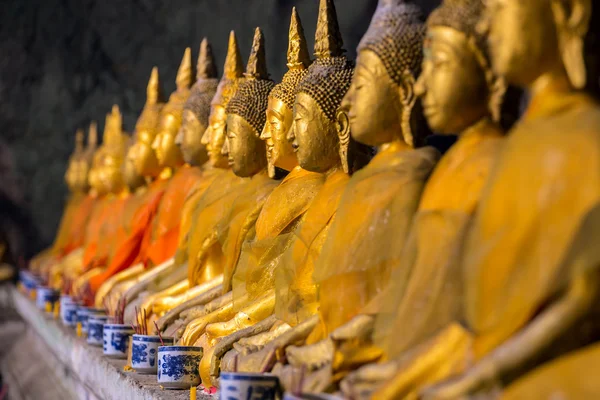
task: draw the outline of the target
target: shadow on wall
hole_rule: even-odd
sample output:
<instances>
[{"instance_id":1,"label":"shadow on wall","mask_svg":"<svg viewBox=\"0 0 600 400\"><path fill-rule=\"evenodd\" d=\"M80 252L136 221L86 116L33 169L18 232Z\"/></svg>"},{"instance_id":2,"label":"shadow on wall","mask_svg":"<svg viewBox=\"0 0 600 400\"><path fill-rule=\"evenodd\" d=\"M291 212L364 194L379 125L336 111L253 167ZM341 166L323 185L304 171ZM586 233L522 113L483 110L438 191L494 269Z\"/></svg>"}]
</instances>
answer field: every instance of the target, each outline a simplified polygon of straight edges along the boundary
<instances>
[{"instance_id":1,"label":"shadow on wall","mask_svg":"<svg viewBox=\"0 0 600 400\"><path fill-rule=\"evenodd\" d=\"M10 149L24 196L19 206L29 209L46 245L52 240L59 221L66 195L66 188L62 181L67 160L73 146L75 128L86 127L92 118L101 123L113 103L120 104L126 130L131 131L144 102L145 86L152 66L157 65L167 94L174 89L174 77L185 47L191 46L196 56L202 36L207 36L212 43L218 65L222 65L225 55L228 32L235 29L245 58L250 50L254 26L262 26L266 39L268 67L273 79L278 81L285 70L288 26L292 5L298 8L311 47L315 29L319 0L140 0L136 1L104 0L3 0L0 19L0 118L0 135ZM336 0L340 26L349 57L355 57L355 48L368 26L378 0ZM436 0L418 0L427 12L440 1Z\"/></svg>"}]
</instances>

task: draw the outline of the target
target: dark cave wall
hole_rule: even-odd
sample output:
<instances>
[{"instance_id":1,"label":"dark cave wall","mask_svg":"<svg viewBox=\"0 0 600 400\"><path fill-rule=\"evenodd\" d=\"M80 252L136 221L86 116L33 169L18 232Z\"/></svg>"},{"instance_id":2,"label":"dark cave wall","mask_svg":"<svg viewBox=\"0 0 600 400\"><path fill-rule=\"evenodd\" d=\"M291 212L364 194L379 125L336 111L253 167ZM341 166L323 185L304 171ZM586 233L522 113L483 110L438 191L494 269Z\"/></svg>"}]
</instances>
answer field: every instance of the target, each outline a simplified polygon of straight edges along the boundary
<instances>
[{"instance_id":1,"label":"dark cave wall","mask_svg":"<svg viewBox=\"0 0 600 400\"><path fill-rule=\"evenodd\" d=\"M63 177L67 159L73 147L73 135L77 127L86 127L91 119L97 119L102 130L104 117L113 103L119 104L123 113L125 129L131 131L145 100L145 86L152 66L157 64L166 94L174 89L174 78L185 47L190 45L196 58L201 37L207 36L212 43L218 65L222 67L229 30L235 29L244 58L248 56L254 27L261 26L265 35L269 70L275 80L279 80L285 70L288 25L292 6L297 6L311 48L316 22L318 0L71 0L3 0L0 9L0 149L5 149L0 154L0 188L13 194L16 203L31 216L45 244L51 242L60 217L66 193ZM357 44L368 25L377 0L337 0L336 4L342 33L349 56L354 58ZM422 0L421 4L426 11L430 10L437 0Z\"/></svg>"}]
</instances>

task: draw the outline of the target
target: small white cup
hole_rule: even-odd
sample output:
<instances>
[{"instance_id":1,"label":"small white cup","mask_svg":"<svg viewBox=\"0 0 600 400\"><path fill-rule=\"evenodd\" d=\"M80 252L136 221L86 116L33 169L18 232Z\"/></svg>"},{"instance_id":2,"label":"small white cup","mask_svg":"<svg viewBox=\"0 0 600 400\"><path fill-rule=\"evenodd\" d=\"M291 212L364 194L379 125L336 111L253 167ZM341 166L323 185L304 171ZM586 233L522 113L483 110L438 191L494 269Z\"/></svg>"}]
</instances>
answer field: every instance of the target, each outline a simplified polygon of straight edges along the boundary
<instances>
[{"instance_id":1,"label":"small white cup","mask_svg":"<svg viewBox=\"0 0 600 400\"><path fill-rule=\"evenodd\" d=\"M158 349L161 345L161 341L160 336L135 334L132 337L132 362L131 366L137 373L148 374L157 374L157 365ZM174 339L170 337L162 337L165 346L172 346L174 342Z\"/></svg>"},{"instance_id":2,"label":"small white cup","mask_svg":"<svg viewBox=\"0 0 600 400\"><path fill-rule=\"evenodd\" d=\"M49 287L41 286L37 286L36 295L36 307L41 310L45 311L47 302L51 304L51 308L50 312L52 312L54 304L59 300L59 296L60 294L58 290L53 289Z\"/></svg>"},{"instance_id":3,"label":"small white cup","mask_svg":"<svg viewBox=\"0 0 600 400\"><path fill-rule=\"evenodd\" d=\"M165 388L170 389L188 389L192 386L196 386L200 384L199 366L203 353L202 347L192 346L158 346L157 382Z\"/></svg>"},{"instance_id":4,"label":"small white cup","mask_svg":"<svg viewBox=\"0 0 600 400\"><path fill-rule=\"evenodd\" d=\"M77 312L78 322L81 322L82 330L83 333L87 333L88 329L88 321L90 316L101 315L105 315L105 310L91 307L80 307Z\"/></svg>"},{"instance_id":5,"label":"small white cup","mask_svg":"<svg viewBox=\"0 0 600 400\"><path fill-rule=\"evenodd\" d=\"M91 315L88 319L87 327L88 327L87 343L91 345L98 346L103 346L103 327L108 321L109 317L105 315Z\"/></svg>"},{"instance_id":6,"label":"small white cup","mask_svg":"<svg viewBox=\"0 0 600 400\"><path fill-rule=\"evenodd\" d=\"M127 358L128 345L131 336L134 332L133 328L129 325L125 324L103 324L103 351L104 355L112 358L125 359Z\"/></svg>"},{"instance_id":7,"label":"small white cup","mask_svg":"<svg viewBox=\"0 0 600 400\"><path fill-rule=\"evenodd\" d=\"M274 400L280 398L280 385L278 377L272 374L247 373L235 372L223 372L220 376L220 399L234 399L259 398L266 400Z\"/></svg>"},{"instance_id":8,"label":"small white cup","mask_svg":"<svg viewBox=\"0 0 600 400\"><path fill-rule=\"evenodd\" d=\"M60 310L61 318L63 325L67 326L72 327L76 326L77 322L77 311L79 306L77 302L76 302L69 296L64 296L64 298L61 297Z\"/></svg>"}]
</instances>

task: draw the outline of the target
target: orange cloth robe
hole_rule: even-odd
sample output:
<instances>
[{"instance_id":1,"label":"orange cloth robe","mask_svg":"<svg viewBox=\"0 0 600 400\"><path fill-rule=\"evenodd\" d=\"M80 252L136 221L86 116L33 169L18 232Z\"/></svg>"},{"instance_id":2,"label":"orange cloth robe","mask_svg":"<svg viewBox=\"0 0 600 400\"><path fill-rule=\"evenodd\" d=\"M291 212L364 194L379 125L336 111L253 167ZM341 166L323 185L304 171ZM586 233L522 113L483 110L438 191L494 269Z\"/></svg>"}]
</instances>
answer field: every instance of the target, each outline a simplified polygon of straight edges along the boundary
<instances>
[{"instance_id":1,"label":"orange cloth robe","mask_svg":"<svg viewBox=\"0 0 600 400\"><path fill-rule=\"evenodd\" d=\"M154 219L150 228L146 231L141 245L141 249L138 257L134 263L141 262L146 266L158 265L162 263L175 255L178 245L182 215L185 201L193 190L197 181L202 178L202 170L192 167L186 165L177 170L168 183Z\"/></svg>"},{"instance_id":2,"label":"orange cloth robe","mask_svg":"<svg viewBox=\"0 0 600 400\"><path fill-rule=\"evenodd\" d=\"M142 241L145 233L149 228L153 219L157 212L158 208L166 187L167 181L163 180L159 180L152 183L146 192L138 195L133 195L128 198L123 211L121 220L118 225L115 236L114 246L111 250L109 263L105 272L95 276L90 279L90 286L93 293L109 278L133 265L140 252Z\"/></svg>"}]
</instances>

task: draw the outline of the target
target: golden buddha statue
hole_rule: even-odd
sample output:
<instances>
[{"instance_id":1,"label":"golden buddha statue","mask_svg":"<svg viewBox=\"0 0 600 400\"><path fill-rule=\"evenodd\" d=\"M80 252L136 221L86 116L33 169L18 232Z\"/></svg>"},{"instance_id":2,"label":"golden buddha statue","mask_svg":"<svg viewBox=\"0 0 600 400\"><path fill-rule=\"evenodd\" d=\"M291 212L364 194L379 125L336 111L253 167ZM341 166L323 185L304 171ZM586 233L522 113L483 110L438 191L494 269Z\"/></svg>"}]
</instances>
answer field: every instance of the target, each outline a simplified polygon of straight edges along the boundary
<instances>
[{"instance_id":1,"label":"golden buddha statue","mask_svg":"<svg viewBox=\"0 0 600 400\"><path fill-rule=\"evenodd\" d=\"M174 258L177 248L184 205L186 200L202 176L202 171L185 163L180 149L176 142L176 137L182 122L184 105L191 93L190 88L192 77L191 50L187 47L176 77L177 88L171 95L168 102L162 109L158 120L157 133L151 146L155 152L161 171L159 178L166 180L164 192L155 215L142 240L140 255L136 261L141 262L147 267L152 267L152 271L136 278L136 282L125 293L127 303L126 318L133 317L134 309L142 299L132 302L151 284L155 285L154 291L170 288L173 284L177 284L170 293L175 294L188 288L187 283L182 281L185 277L185 266L175 265Z\"/></svg>"},{"instance_id":2,"label":"golden buddha statue","mask_svg":"<svg viewBox=\"0 0 600 400\"><path fill-rule=\"evenodd\" d=\"M52 245L32 258L30 262L29 268L33 271L46 275L49 266L58 261L65 255L75 248L79 247L82 239L83 233L80 227L74 227L73 222L75 215L80 212L80 207L87 205L84 210L89 215L89 210L92 208L84 202L87 197L86 193L89 187L87 184L87 171L83 177L81 167L83 165L82 160L84 153L84 130L78 129L75 135L75 148L68 161L68 165L64 177L69 193L57 232Z\"/></svg>"},{"instance_id":3,"label":"golden buddha statue","mask_svg":"<svg viewBox=\"0 0 600 400\"><path fill-rule=\"evenodd\" d=\"M101 269L106 267L110 251L114 243L116 227L118 226L125 201L124 190L125 188L121 172L121 167L124 156L125 143L122 131L122 118L118 106L115 105L106 118L104 133L104 141L96 160L94 168L97 189L105 194L100 207L96 207L92 214L86 235L86 243L81 264L65 272L69 280L77 279L74 283L73 291L76 296L83 296L83 287L90 277L99 273ZM81 275L82 271L87 273Z\"/></svg>"},{"instance_id":4,"label":"golden buddha statue","mask_svg":"<svg viewBox=\"0 0 600 400\"><path fill-rule=\"evenodd\" d=\"M511 83L527 88L532 96L526 112L506 139L481 194L478 207L461 250L462 304L460 317L409 353L405 353L399 370L388 384L373 395L377 398L393 398L418 391L423 386L456 375L451 379L423 391L424 396L434 398L456 398L468 396L520 375L540 361L553 357L569 348L576 348L598 337L597 323L588 329L580 329L583 323L596 319L595 298L598 282L593 267L598 264L591 238L598 225L589 222L596 219L600 177L597 172L600 114L596 100L590 94L590 90L598 91L596 30L590 34L593 18L590 1L575 0L561 3L541 1L523 1L486 2L487 13L481 28L489 28L489 41L493 70Z\"/></svg>"},{"instance_id":5,"label":"golden buddha statue","mask_svg":"<svg viewBox=\"0 0 600 400\"><path fill-rule=\"evenodd\" d=\"M135 191L127 206L127 211L116 241L116 247L112 249L112 255L106 271L90 280L90 290L95 294L95 302L97 307L101 307L104 302L104 297L112 290L114 286L126 281L127 283L114 293L113 300L117 299L122 292L133 284L133 279L145 271L142 261L146 258L140 247L143 240L148 231L165 189L167 179L160 176L161 172L157 157L151 146L155 138L158 120L162 106L158 70L155 66L151 73L147 87L147 97L145 105L136 124L132 145L128 148L125 164L126 170L130 168L129 174L134 181L141 177L145 179L145 184ZM134 188L128 183L130 190Z\"/></svg>"},{"instance_id":6,"label":"golden buddha statue","mask_svg":"<svg viewBox=\"0 0 600 400\"><path fill-rule=\"evenodd\" d=\"M230 271L236 266L241 250L242 244L248 232L254 225L264 203L276 183L269 178L266 172L266 144L258 137L266 120L265 112L268 102L268 95L274 84L268 77L263 36L261 30L257 28L254 36L252 49L244 78L234 92L229 92L230 97L227 102L227 137L223 150L236 176L245 178L233 188L222 194L219 199L210 206L198 211L198 220L211 222L195 229L190 240L190 257L188 261L189 272L188 277L190 281L197 285L207 281L206 274L207 269L206 254L210 252L217 252L221 254L220 273L223 274L224 268ZM227 273L229 281L232 273ZM215 215L220 219L215 221ZM214 130L213 135L219 133ZM213 197L212 193L206 197Z\"/></svg>"},{"instance_id":7,"label":"golden buddha statue","mask_svg":"<svg viewBox=\"0 0 600 400\"><path fill-rule=\"evenodd\" d=\"M188 113L188 118L192 118L192 114L203 118L209 109L208 121L204 120L187 124L185 117L179 139L182 148L189 144L191 153L202 145L208 154L209 162L203 165L205 185L190 196L185 205L184 216L175 262L180 265L187 264L190 254L195 265L197 261L197 257L204 244L201 239L195 240L194 237L205 238L203 233L212 232L216 222L221 220L228 209L234 196L228 196L231 190L242 183L242 179L234 175L228 168L227 154L223 154L222 150L226 135L226 117L225 108L242 79L244 70L235 33L231 31L229 36L228 49L221 79L216 88L216 92L208 89L203 96L191 96L186 107L192 112ZM163 296L159 312L169 311L158 320L159 329L164 332L170 325L172 330L179 329L179 325L171 326L182 312L194 307L201 307L219 295L222 276L218 276L214 282L196 285L184 293L173 296ZM215 241L216 236L212 235L212 240L206 243L206 251L202 253L203 261L199 264L216 266L221 264L223 256L222 251ZM209 56L203 56L203 49L209 54L210 47L202 44L199 60L207 60ZM211 219L205 222L198 216L205 211L204 216ZM213 284L219 287L208 294L204 293L210 288L215 289ZM211 69L199 66L198 71ZM201 232L203 226L208 227L207 231ZM184 134L189 135L189 139L183 139ZM194 243L197 247L189 247L190 243ZM215 268L207 268L208 273ZM229 201L225 201L224 195L228 197ZM200 144L196 143L200 137Z\"/></svg>"}]
</instances>

